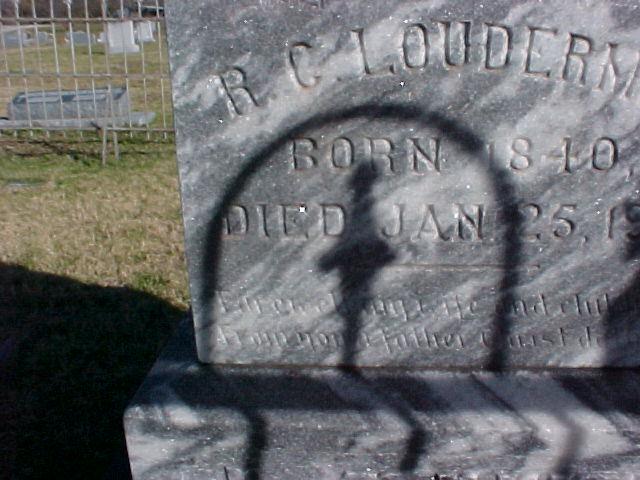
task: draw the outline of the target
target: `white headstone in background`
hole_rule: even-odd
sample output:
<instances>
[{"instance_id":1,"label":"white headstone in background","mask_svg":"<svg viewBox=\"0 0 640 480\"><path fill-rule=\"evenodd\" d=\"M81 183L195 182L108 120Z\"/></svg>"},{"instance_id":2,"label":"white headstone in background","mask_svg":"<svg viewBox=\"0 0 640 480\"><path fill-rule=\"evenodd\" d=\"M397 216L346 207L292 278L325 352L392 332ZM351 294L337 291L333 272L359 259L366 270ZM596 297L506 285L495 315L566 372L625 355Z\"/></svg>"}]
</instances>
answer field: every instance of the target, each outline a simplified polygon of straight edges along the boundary
<instances>
[{"instance_id":1,"label":"white headstone in background","mask_svg":"<svg viewBox=\"0 0 640 480\"><path fill-rule=\"evenodd\" d=\"M18 28L7 28L2 32L3 42L5 47L17 47L21 45L26 46L30 44L31 40L26 32Z\"/></svg>"},{"instance_id":2,"label":"white headstone in background","mask_svg":"<svg viewBox=\"0 0 640 480\"><path fill-rule=\"evenodd\" d=\"M135 53L139 52L139 47L135 42L133 21L126 21L107 24L107 44L109 54L124 53Z\"/></svg>"},{"instance_id":3,"label":"white headstone in background","mask_svg":"<svg viewBox=\"0 0 640 480\"><path fill-rule=\"evenodd\" d=\"M138 43L155 42L154 34L155 28L155 23L148 21L144 21L136 24L136 36Z\"/></svg>"}]
</instances>

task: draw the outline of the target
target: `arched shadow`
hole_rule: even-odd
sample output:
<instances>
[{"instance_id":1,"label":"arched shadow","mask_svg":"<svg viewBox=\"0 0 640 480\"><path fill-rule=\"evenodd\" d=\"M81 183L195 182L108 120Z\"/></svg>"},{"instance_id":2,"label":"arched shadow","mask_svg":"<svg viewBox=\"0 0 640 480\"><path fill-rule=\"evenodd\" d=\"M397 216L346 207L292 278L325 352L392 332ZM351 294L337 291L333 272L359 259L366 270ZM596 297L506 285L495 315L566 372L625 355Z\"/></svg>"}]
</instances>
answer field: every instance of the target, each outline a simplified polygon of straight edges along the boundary
<instances>
[{"instance_id":1,"label":"arched shadow","mask_svg":"<svg viewBox=\"0 0 640 480\"><path fill-rule=\"evenodd\" d=\"M129 478L128 466L121 423L122 413L156 358L158 352L186 312L151 294L124 287L107 287L87 284L62 276L32 271L21 266L0 264L0 478L101 478L112 465L111 478Z\"/></svg>"},{"instance_id":2,"label":"arched shadow","mask_svg":"<svg viewBox=\"0 0 640 480\"><path fill-rule=\"evenodd\" d=\"M476 163L485 170L497 204L506 207L501 212L505 228L503 236L504 244L502 255L505 267L498 285L497 305L512 305L514 299L513 288L520 280L519 269L522 259L522 241L519 236L523 220L507 208L515 205L517 201L515 190L503 165L486 151L483 140L462 124L438 113L403 104L365 104L359 106L317 115L288 129L252 156L220 196L207 227L206 239L199 277L198 299L204 307L198 314L212 323L199 326L213 328L213 303L218 280L217 266L220 261L222 246L223 220L233 202L271 157L289 141L317 128L338 124L347 120L364 119L404 122L412 122L423 128L434 128L446 139L452 142L465 152L472 155ZM509 309L499 307L492 322L491 349L483 368L496 371L504 370L507 361L508 339L511 325ZM343 358L348 358L352 354L343 354Z\"/></svg>"},{"instance_id":3,"label":"arched shadow","mask_svg":"<svg viewBox=\"0 0 640 480\"><path fill-rule=\"evenodd\" d=\"M207 319L205 327L213 328L213 301L218 281L217 270L222 249L223 220L233 202L271 157L289 141L315 128L328 126L355 119L370 119L414 123L421 127L433 128L468 154L485 170L498 205L507 207L516 205L515 190L505 169L486 150L482 139L460 123L438 113L403 104L366 104L359 106L317 115L288 129L252 156L222 194L208 223L202 267L198 297L205 310L198 315ZM386 245L374 236L372 242L364 247L355 245L349 236L357 233L347 227L340 245L320 261L322 270L338 269L341 277L341 288L344 295L341 305L341 314L344 320L345 345L342 355L342 367L356 367L355 355L361 320L358 299L370 295L370 287L377 271L393 259L393 255ZM505 225L503 257L505 268L498 286L497 304L513 305L513 286L518 285L522 245L519 236L522 221L519 216L506 214L503 220ZM498 308L492 322L491 349L484 367L494 371L501 371L507 366L508 338L511 328L510 309ZM371 189L375 177L359 168L351 179L354 197L353 213L361 219L354 224L374 226L365 218L371 216ZM411 424L413 433L407 444L408 449L400 467L405 471L411 471L417 463L419 452L423 451L425 435L406 411L397 407L396 412L406 423ZM266 442L260 433L247 450L252 455L245 457L245 469L249 472L250 480L258 480L262 455L260 445ZM254 432L263 432L267 425L257 410L244 412ZM373 254L373 263L369 260Z\"/></svg>"}]
</instances>

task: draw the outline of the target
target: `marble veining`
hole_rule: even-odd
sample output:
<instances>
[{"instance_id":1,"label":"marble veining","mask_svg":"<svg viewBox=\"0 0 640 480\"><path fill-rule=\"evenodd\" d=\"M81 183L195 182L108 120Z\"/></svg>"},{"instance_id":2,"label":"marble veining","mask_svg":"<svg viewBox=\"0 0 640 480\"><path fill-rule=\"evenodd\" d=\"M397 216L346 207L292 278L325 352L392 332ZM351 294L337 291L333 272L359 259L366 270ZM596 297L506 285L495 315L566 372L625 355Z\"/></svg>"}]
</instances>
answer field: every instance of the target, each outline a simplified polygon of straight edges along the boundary
<instances>
[{"instance_id":1,"label":"marble veining","mask_svg":"<svg viewBox=\"0 0 640 480\"><path fill-rule=\"evenodd\" d=\"M128 409L124 419L132 469L135 479L239 479L430 479L434 477L464 479L583 479L634 479L640 468L640 412L637 399L640 394L640 378L636 371L560 370L539 372L523 371L498 374L485 372L413 371L402 369L363 369L357 373L334 369L294 368L283 369L210 366L197 362L190 324L184 322L178 335L166 349Z\"/></svg>"},{"instance_id":2,"label":"marble veining","mask_svg":"<svg viewBox=\"0 0 640 480\"><path fill-rule=\"evenodd\" d=\"M637 4L599 1L440 2L422 1L354 2L236 2L168 1L167 16L188 266L199 357L202 362L251 365L345 365L411 367L637 367L639 358L637 243L640 201L636 170L640 52Z\"/></svg>"},{"instance_id":3,"label":"marble veining","mask_svg":"<svg viewBox=\"0 0 640 480\"><path fill-rule=\"evenodd\" d=\"M175 478L237 480L286 479L635 479L640 471L639 299L640 191L636 167L640 116L640 5L637 1L571 0L428 1L424 0L167 0L166 10L179 168L194 327L186 321L162 354L125 413L125 431L135 480Z\"/></svg>"}]
</instances>

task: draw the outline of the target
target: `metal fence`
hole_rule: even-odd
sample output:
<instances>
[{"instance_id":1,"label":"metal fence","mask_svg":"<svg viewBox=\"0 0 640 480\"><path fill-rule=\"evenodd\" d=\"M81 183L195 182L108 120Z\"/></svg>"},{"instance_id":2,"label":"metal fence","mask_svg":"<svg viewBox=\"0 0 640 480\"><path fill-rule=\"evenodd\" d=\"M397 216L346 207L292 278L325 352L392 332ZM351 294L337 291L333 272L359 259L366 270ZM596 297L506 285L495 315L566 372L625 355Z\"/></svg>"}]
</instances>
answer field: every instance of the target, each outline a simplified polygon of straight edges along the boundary
<instances>
[{"instance_id":1,"label":"metal fence","mask_svg":"<svg viewBox=\"0 0 640 480\"><path fill-rule=\"evenodd\" d=\"M6 111L0 120L0 132L4 135L27 131L30 136L75 131L81 137L91 131L100 133L102 141L102 161L106 161L108 140L112 138L116 157L118 153L118 134L143 135L149 140L167 137L173 130L173 124L163 6L160 0L130 2L99 0L0 0L0 113L6 104Z\"/></svg>"}]
</instances>

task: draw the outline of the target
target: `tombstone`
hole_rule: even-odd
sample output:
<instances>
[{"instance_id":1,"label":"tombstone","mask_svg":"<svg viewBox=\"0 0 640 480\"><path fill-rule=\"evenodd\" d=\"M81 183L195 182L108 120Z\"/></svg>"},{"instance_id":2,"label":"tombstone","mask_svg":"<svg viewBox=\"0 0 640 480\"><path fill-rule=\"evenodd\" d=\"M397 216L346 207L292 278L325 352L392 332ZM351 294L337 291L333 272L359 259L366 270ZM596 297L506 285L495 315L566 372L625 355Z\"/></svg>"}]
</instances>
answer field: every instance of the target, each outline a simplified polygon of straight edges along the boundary
<instances>
[{"instance_id":1,"label":"tombstone","mask_svg":"<svg viewBox=\"0 0 640 480\"><path fill-rule=\"evenodd\" d=\"M640 468L639 446L640 284L640 202L637 157L640 94L637 3L583 2L470 2L250 1L232 6L227 2L169 0L166 9L177 143L193 323L181 325L124 414L127 443L134 478L298 479L303 478L631 478ZM602 367L624 367L614 373Z\"/></svg>"},{"instance_id":2,"label":"tombstone","mask_svg":"<svg viewBox=\"0 0 640 480\"><path fill-rule=\"evenodd\" d=\"M36 40L38 45L45 45L53 43L53 36L51 33L40 31L38 31L36 37L36 38L33 43L36 43Z\"/></svg>"},{"instance_id":3,"label":"tombstone","mask_svg":"<svg viewBox=\"0 0 640 480\"><path fill-rule=\"evenodd\" d=\"M96 41L95 35L91 34L87 35L87 33L83 31L77 31L73 32L65 32L65 43L73 43L74 46L85 45L89 45L95 43Z\"/></svg>"},{"instance_id":4,"label":"tombstone","mask_svg":"<svg viewBox=\"0 0 640 480\"><path fill-rule=\"evenodd\" d=\"M107 46L109 54L131 53L135 53L139 52L139 47L135 42L133 22L129 20L130 21L114 22L107 23L107 30L106 34L107 40Z\"/></svg>"},{"instance_id":5,"label":"tombstone","mask_svg":"<svg viewBox=\"0 0 640 480\"><path fill-rule=\"evenodd\" d=\"M148 21L136 23L136 38L138 43L146 43L155 41L154 35L155 29L155 23Z\"/></svg>"},{"instance_id":6,"label":"tombstone","mask_svg":"<svg viewBox=\"0 0 640 480\"><path fill-rule=\"evenodd\" d=\"M126 87L115 87L110 89L104 88L92 90L50 91L37 91L17 94L8 105L8 109L10 120L43 120L89 118L121 117L127 115L130 110L129 96Z\"/></svg>"},{"instance_id":7,"label":"tombstone","mask_svg":"<svg viewBox=\"0 0 640 480\"><path fill-rule=\"evenodd\" d=\"M11 29L8 27L4 27L2 34L4 46L7 48L13 48L23 46L27 46L31 44L31 39L26 31L22 29L15 28Z\"/></svg>"},{"instance_id":8,"label":"tombstone","mask_svg":"<svg viewBox=\"0 0 640 480\"><path fill-rule=\"evenodd\" d=\"M132 11L130 8L126 7L121 7L116 10L113 14L113 18L120 18L120 19L129 17L132 15Z\"/></svg>"}]
</instances>

